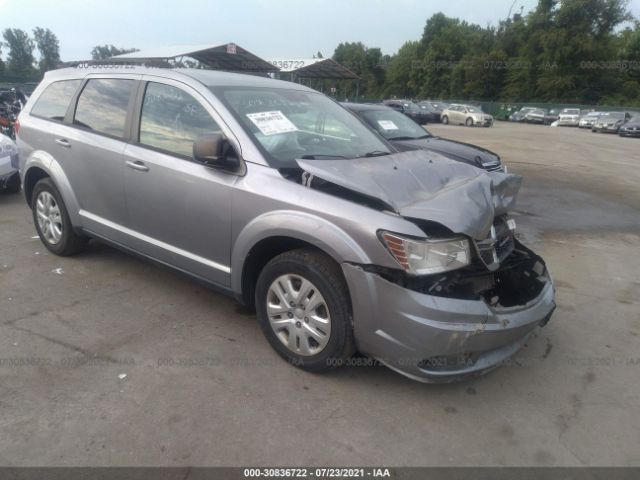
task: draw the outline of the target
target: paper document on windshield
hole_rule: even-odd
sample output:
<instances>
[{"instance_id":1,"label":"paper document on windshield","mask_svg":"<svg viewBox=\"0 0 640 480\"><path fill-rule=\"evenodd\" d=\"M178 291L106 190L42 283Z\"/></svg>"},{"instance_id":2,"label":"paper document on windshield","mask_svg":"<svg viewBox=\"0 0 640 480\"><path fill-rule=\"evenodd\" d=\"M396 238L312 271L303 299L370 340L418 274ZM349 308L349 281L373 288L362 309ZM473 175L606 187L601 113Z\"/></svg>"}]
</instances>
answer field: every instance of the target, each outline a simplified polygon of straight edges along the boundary
<instances>
[{"instance_id":1,"label":"paper document on windshield","mask_svg":"<svg viewBox=\"0 0 640 480\"><path fill-rule=\"evenodd\" d=\"M297 127L287 118L284 115L281 111L270 111L268 112L262 112L246 114L246 115L261 132L263 134L268 136L278 134L298 131Z\"/></svg>"},{"instance_id":2,"label":"paper document on windshield","mask_svg":"<svg viewBox=\"0 0 640 480\"><path fill-rule=\"evenodd\" d=\"M392 121L388 120L378 120L378 125L385 130L397 130L399 129L396 124Z\"/></svg>"}]
</instances>

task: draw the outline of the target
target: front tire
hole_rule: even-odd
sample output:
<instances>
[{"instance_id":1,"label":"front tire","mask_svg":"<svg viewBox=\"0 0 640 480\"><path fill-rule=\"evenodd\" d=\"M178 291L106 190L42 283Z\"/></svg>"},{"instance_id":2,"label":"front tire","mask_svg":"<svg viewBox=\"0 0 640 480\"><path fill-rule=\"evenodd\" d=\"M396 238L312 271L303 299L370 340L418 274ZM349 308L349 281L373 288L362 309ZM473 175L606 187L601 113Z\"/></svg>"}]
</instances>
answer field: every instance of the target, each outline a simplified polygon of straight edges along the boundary
<instances>
[{"instance_id":1,"label":"front tire","mask_svg":"<svg viewBox=\"0 0 640 480\"><path fill-rule=\"evenodd\" d=\"M86 243L86 238L79 235L73 229L67 209L57 188L50 178L43 178L37 182L33 189L31 205L34 223L38 234L42 242L49 251L60 256L69 256L77 253L82 250Z\"/></svg>"},{"instance_id":2,"label":"front tire","mask_svg":"<svg viewBox=\"0 0 640 480\"><path fill-rule=\"evenodd\" d=\"M347 287L339 266L325 254L311 249L300 249L283 253L272 259L262 270L257 281L255 300L258 319L266 338L277 353L294 366L313 372L327 371L344 363L355 352L349 295Z\"/></svg>"},{"instance_id":3,"label":"front tire","mask_svg":"<svg viewBox=\"0 0 640 480\"><path fill-rule=\"evenodd\" d=\"M469 127L473 126L474 123L472 117L471 119L470 117L466 119L465 124L468 128Z\"/></svg>"},{"instance_id":4,"label":"front tire","mask_svg":"<svg viewBox=\"0 0 640 480\"><path fill-rule=\"evenodd\" d=\"M446 115L442 117L442 123L446 125L450 124L449 123L449 119Z\"/></svg>"}]
</instances>

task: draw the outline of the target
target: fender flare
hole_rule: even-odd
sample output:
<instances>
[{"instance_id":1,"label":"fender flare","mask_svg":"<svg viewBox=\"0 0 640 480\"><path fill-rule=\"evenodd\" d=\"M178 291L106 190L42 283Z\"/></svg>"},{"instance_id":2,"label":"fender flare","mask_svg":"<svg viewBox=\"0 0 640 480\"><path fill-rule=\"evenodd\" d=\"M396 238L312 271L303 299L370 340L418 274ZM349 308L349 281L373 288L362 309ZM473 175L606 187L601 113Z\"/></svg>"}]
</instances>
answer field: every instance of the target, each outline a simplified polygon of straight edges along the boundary
<instances>
[{"instance_id":1,"label":"fender flare","mask_svg":"<svg viewBox=\"0 0 640 480\"><path fill-rule=\"evenodd\" d=\"M236 295L242 295L242 280L245 262L250 251L260 242L272 237L287 237L303 241L315 246L329 255L338 263L342 263L346 261L365 264L370 262L370 258L355 240L339 227L327 220L309 213L291 210L278 210L262 214L255 218L245 226L236 238L231 258L231 287Z\"/></svg>"}]
</instances>

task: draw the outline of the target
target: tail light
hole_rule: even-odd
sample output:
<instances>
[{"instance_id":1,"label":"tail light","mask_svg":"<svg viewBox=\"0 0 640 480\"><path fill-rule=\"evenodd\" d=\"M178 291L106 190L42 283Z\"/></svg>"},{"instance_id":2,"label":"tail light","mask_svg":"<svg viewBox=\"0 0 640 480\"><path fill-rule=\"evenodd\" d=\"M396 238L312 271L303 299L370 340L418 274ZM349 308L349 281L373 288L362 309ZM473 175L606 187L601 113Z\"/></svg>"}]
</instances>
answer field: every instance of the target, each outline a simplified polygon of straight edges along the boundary
<instances>
[{"instance_id":1,"label":"tail light","mask_svg":"<svg viewBox=\"0 0 640 480\"><path fill-rule=\"evenodd\" d=\"M15 123L14 121L14 131L16 135L19 133L20 127L20 123L19 119L16 119Z\"/></svg>"}]
</instances>

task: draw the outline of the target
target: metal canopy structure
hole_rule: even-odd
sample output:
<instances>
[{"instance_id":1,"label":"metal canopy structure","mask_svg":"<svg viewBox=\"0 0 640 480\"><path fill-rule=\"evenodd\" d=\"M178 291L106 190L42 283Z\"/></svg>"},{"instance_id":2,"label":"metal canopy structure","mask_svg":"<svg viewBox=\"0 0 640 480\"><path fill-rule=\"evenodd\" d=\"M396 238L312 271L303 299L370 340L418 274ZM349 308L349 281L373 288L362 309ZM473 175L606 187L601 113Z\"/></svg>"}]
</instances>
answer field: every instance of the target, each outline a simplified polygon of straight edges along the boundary
<instances>
[{"instance_id":1,"label":"metal canopy structure","mask_svg":"<svg viewBox=\"0 0 640 480\"><path fill-rule=\"evenodd\" d=\"M304 78L313 79L354 80L360 80L359 76L347 68L332 59L328 58L324 59L320 58L312 58L310 59L270 59L269 62L283 73L290 74L293 79L300 79Z\"/></svg>"},{"instance_id":2,"label":"metal canopy structure","mask_svg":"<svg viewBox=\"0 0 640 480\"><path fill-rule=\"evenodd\" d=\"M277 72L279 69L271 63L255 55L234 43L227 44L191 45L181 45L156 48L114 56L110 60L120 62L159 64L169 64L177 62L184 57L191 58L199 62L205 67L209 69L237 72L245 72L270 73Z\"/></svg>"}]
</instances>

